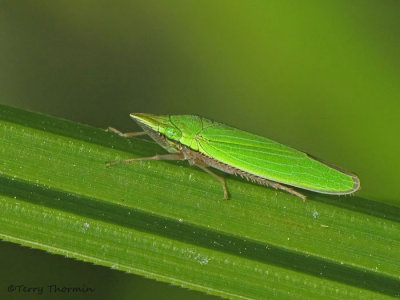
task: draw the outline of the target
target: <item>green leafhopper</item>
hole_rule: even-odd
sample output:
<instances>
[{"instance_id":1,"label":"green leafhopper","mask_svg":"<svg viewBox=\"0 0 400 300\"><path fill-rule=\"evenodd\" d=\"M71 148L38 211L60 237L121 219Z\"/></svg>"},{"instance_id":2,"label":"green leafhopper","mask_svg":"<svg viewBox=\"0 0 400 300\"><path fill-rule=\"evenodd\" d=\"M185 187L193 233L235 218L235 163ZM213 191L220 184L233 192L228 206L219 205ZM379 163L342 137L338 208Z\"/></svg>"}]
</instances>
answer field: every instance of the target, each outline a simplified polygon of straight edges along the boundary
<instances>
[{"instance_id":1,"label":"green leafhopper","mask_svg":"<svg viewBox=\"0 0 400 300\"><path fill-rule=\"evenodd\" d=\"M342 195L354 193L360 188L360 182L357 176L353 174L323 162L307 154L263 137L252 134L202 117L191 115L158 115L139 113L133 113L129 115L143 128L144 132L122 133L112 127L108 129L125 137L148 135L170 153L107 163L107 167L122 162L127 163L135 161L152 160L187 160L190 165L194 165L208 173L221 182L225 200L229 198L225 180L210 170L209 166L227 173L237 175L259 184L268 186L288 192L305 200L305 196L289 186L325 194Z\"/></svg>"}]
</instances>

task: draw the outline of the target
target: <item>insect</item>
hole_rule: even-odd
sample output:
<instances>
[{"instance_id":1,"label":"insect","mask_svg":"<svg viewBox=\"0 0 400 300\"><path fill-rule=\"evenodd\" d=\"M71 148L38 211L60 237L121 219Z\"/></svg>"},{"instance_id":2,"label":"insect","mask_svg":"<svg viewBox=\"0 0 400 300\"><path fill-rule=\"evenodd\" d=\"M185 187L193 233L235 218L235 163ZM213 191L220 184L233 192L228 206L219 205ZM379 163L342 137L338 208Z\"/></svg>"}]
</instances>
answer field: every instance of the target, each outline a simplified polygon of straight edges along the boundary
<instances>
[{"instance_id":1,"label":"insect","mask_svg":"<svg viewBox=\"0 0 400 300\"><path fill-rule=\"evenodd\" d=\"M190 164L200 168L221 182L224 194L224 199L228 199L229 195L225 179L214 173L209 167L215 168L227 173L237 175L259 184L286 191L305 200L306 196L290 187L294 187L324 194L342 195L354 193L360 188L360 181L356 175L325 163L307 154L263 137L259 136L201 117L193 115L159 115L140 113L133 113L129 115L142 127L143 132L123 133L111 127L108 129L124 137L130 137L142 135L148 135L170 153L146 157L133 158L107 163L107 166L123 163L148 160L187 160Z\"/></svg>"}]
</instances>

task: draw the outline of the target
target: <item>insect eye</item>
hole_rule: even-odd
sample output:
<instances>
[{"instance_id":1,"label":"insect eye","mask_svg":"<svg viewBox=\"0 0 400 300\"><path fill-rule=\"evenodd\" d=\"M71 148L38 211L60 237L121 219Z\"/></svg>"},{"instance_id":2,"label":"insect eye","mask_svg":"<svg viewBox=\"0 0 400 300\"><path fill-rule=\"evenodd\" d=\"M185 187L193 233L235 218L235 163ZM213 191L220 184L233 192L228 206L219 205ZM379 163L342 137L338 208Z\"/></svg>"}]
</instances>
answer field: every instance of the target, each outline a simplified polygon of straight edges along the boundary
<instances>
[{"instance_id":1,"label":"insect eye","mask_svg":"<svg viewBox=\"0 0 400 300\"><path fill-rule=\"evenodd\" d=\"M165 134L168 138L175 139L179 139L181 137L181 133L177 128L173 127L170 127L166 128Z\"/></svg>"}]
</instances>

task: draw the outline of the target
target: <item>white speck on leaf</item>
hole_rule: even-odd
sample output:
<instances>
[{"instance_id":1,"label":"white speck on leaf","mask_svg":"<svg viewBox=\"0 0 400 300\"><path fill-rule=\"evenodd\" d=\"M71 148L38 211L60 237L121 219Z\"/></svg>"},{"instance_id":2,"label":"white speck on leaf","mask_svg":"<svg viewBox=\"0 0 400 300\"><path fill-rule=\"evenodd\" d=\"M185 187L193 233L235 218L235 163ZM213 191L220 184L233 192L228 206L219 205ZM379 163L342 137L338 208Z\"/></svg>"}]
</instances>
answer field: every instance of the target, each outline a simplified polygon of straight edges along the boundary
<instances>
[{"instance_id":1,"label":"white speck on leaf","mask_svg":"<svg viewBox=\"0 0 400 300\"><path fill-rule=\"evenodd\" d=\"M200 265L204 265L208 264L211 260L211 258L197 252L196 250L188 248L184 250L184 254L189 258L194 260L194 261L199 263Z\"/></svg>"},{"instance_id":2,"label":"white speck on leaf","mask_svg":"<svg viewBox=\"0 0 400 300\"><path fill-rule=\"evenodd\" d=\"M83 222L82 231L83 232L85 232L89 229L90 225L89 223L85 222L84 224Z\"/></svg>"}]
</instances>

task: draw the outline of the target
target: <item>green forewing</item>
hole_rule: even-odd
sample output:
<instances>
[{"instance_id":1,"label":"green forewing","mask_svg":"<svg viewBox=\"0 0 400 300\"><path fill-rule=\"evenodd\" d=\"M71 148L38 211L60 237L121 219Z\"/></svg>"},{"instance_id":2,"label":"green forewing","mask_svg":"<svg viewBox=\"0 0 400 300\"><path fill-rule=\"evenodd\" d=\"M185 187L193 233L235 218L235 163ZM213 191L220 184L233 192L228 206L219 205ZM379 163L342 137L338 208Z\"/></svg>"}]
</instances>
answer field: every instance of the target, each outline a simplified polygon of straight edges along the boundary
<instances>
[{"instance_id":1,"label":"green forewing","mask_svg":"<svg viewBox=\"0 0 400 300\"><path fill-rule=\"evenodd\" d=\"M172 123L182 131L181 143L207 156L252 174L274 181L310 190L332 193L344 193L353 191L355 183L352 175L343 172L312 158L306 154L263 137L239 130L226 125L198 117L190 116L171 116Z\"/></svg>"}]
</instances>

